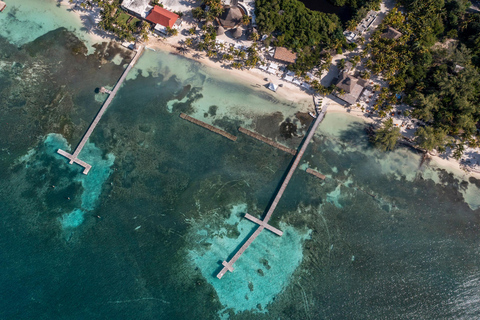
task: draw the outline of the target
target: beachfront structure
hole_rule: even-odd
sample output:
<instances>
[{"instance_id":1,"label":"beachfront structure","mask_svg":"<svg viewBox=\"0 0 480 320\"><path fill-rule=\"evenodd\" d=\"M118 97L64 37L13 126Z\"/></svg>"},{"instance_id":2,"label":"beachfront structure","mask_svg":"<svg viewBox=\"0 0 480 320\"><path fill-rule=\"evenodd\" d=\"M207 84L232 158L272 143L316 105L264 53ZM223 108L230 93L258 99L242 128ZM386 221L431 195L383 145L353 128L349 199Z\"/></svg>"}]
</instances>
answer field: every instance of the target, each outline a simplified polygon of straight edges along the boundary
<instances>
[{"instance_id":1,"label":"beachfront structure","mask_svg":"<svg viewBox=\"0 0 480 320\"><path fill-rule=\"evenodd\" d=\"M174 13L159 6L155 6L146 17L146 20L154 24L155 24L154 30L167 35L167 28L173 28L175 24L179 17L178 15Z\"/></svg>"},{"instance_id":2,"label":"beachfront structure","mask_svg":"<svg viewBox=\"0 0 480 320\"><path fill-rule=\"evenodd\" d=\"M271 82L267 85L267 88L274 92L276 92L278 88L278 85L276 85Z\"/></svg>"},{"instance_id":3,"label":"beachfront structure","mask_svg":"<svg viewBox=\"0 0 480 320\"><path fill-rule=\"evenodd\" d=\"M2 1L0 1L0 12L2 12L6 7L6 3Z\"/></svg>"},{"instance_id":4,"label":"beachfront structure","mask_svg":"<svg viewBox=\"0 0 480 320\"><path fill-rule=\"evenodd\" d=\"M347 41L350 42L354 42L355 38L356 40L357 35L356 33L349 31L344 31L344 33L343 33L346 38Z\"/></svg>"},{"instance_id":5,"label":"beachfront structure","mask_svg":"<svg viewBox=\"0 0 480 320\"><path fill-rule=\"evenodd\" d=\"M288 49L284 47L277 47L274 54L273 58L278 61L289 64L295 63L297 56L297 54Z\"/></svg>"},{"instance_id":6,"label":"beachfront structure","mask_svg":"<svg viewBox=\"0 0 480 320\"><path fill-rule=\"evenodd\" d=\"M226 29L229 29L234 28L238 25L242 23L242 19L244 14L243 10L240 7L236 6L226 6L224 7L224 11L222 14L218 19L218 23Z\"/></svg>"},{"instance_id":7,"label":"beachfront structure","mask_svg":"<svg viewBox=\"0 0 480 320\"><path fill-rule=\"evenodd\" d=\"M387 39L391 39L395 40L401 37L402 35L402 33L395 29L389 26L385 33L382 34L382 37Z\"/></svg>"},{"instance_id":8,"label":"beachfront structure","mask_svg":"<svg viewBox=\"0 0 480 320\"><path fill-rule=\"evenodd\" d=\"M233 31L232 36L236 39L238 39L242 37L243 33L243 28L239 27L238 27Z\"/></svg>"},{"instance_id":9,"label":"beachfront structure","mask_svg":"<svg viewBox=\"0 0 480 320\"><path fill-rule=\"evenodd\" d=\"M366 17L366 18L363 19L357 27L356 31L357 30L359 34L361 34L368 30L372 25L376 19L377 17L377 13L374 11L369 11Z\"/></svg>"},{"instance_id":10,"label":"beachfront structure","mask_svg":"<svg viewBox=\"0 0 480 320\"><path fill-rule=\"evenodd\" d=\"M132 15L145 19L152 8L153 7L149 5L150 1L151 0L124 0L121 6L123 9Z\"/></svg>"},{"instance_id":11,"label":"beachfront structure","mask_svg":"<svg viewBox=\"0 0 480 320\"><path fill-rule=\"evenodd\" d=\"M283 78L284 80L289 82L293 82L295 75L296 74L292 71L288 71L284 74Z\"/></svg>"},{"instance_id":12,"label":"beachfront structure","mask_svg":"<svg viewBox=\"0 0 480 320\"><path fill-rule=\"evenodd\" d=\"M216 30L217 36L222 35L226 34L225 33L225 30L221 25L217 27Z\"/></svg>"},{"instance_id":13,"label":"beachfront structure","mask_svg":"<svg viewBox=\"0 0 480 320\"><path fill-rule=\"evenodd\" d=\"M343 72L341 77L336 86L338 89L343 90L344 93L341 94L337 92L336 96L350 105L357 102L366 84L365 80L358 79L353 76Z\"/></svg>"}]
</instances>

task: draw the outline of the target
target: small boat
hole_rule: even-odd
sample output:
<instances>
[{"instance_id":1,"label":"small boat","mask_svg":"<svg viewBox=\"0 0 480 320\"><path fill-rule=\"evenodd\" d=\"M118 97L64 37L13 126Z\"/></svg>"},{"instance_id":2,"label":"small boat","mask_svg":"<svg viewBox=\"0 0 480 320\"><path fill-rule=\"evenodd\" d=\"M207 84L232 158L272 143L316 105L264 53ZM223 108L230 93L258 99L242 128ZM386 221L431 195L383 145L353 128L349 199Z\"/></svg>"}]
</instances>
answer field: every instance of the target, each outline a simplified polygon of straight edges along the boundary
<instances>
[{"instance_id":1,"label":"small boat","mask_svg":"<svg viewBox=\"0 0 480 320\"><path fill-rule=\"evenodd\" d=\"M316 115L311 112L309 112L309 114L312 118L316 119L318 117Z\"/></svg>"}]
</instances>

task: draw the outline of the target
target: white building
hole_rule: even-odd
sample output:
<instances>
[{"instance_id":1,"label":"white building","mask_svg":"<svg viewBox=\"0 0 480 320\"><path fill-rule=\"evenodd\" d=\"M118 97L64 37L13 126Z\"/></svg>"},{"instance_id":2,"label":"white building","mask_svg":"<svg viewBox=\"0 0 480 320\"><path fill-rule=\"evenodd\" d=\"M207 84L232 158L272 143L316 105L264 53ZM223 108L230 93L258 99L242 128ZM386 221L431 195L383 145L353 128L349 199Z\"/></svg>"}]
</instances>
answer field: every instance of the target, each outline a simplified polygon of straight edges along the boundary
<instances>
[{"instance_id":1,"label":"white building","mask_svg":"<svg viewBox=\"0 0 480 320\"><path fill-rule=\"evenodd\" d=\"M149 5L150 1L151 0L124 0L121 6L124 9L131 14L134 15L138 16L144 19L145 19L148 14L152 9L153 7Z\"/></svg>"}]
</instances>

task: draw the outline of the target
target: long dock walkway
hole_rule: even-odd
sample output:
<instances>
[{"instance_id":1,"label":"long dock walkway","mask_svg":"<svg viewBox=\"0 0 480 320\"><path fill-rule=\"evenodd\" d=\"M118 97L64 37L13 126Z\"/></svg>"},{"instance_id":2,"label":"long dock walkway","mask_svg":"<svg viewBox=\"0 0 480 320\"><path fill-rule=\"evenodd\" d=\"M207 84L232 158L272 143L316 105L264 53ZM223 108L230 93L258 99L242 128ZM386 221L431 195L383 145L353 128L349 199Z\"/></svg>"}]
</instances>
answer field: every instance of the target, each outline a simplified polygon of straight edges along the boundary
<instances>
[{"instance_id":1,"label":"long dock walkway","mask_svg":"<svg viewBox=\"0 0 480 320\"><path fill-rule=\"evenodd\" d=\"M249 130L242 127L238 127L240 128L238 129L240 132L252 137L263 142L272 146L278 149L296 156L296 150L289 148L278 143L266 137L255 132Z\"/></svg>"},{"instance_id":2,"label":"long dock walkway","mask_svg":"<svg viewBox=\"0 0 480 320\"><path fill-rule=\"evenodd\" d=\"M135 56L129 64L116 84L113 90L109 94L109 96L98 113L80 142L76 148L73 154L70 154L64 150L58 149L57 153L64 156L70 160L69 163L71 164L76 163L84 168L83 174L88 174L91 168L91 165L77 158L94 130L101 118L112 101L126 78L129 72L137 61L141 55L144 49L143 45L139 47Z\"/></svg>"},{"instance_id":3,"label":"long dock walkway","mask_svg":"<svg viewBox=\"0 0 480 320\"><path fill-rule=\"evenodd\" d=\"M222 263L223 267L217 275L217 279L221 279L227 271L233 272L233 265L240 257L256 238L265 228L281 236L281 231L269 225L268 222L271 217L287 186L297 167L317 128L324 118L327 110L327 106L324 106L311 126L308 134L304 140L300 149L296 156L294 161L289 170L287 175L284 180L269 209L263 220L254 221L251 216L247 214L246 218L260 225L257 229L242 246L229 261L223 261Z\"/></svg>"},{"instance_id":4,"label":"long dock walkway","mask_svg":"<svg viewBox=\"0 0 480 320\"><path fill-rule=\"evenodd\" d=\"M211 125L199 120L189 116L185 113L181 113L180 116L181 118L186 120L197 125L207 129L213 132L223 136L228 139L235 141L237 140L237 137L225 131L215 127Z\"/></svg>"}]
</instances>

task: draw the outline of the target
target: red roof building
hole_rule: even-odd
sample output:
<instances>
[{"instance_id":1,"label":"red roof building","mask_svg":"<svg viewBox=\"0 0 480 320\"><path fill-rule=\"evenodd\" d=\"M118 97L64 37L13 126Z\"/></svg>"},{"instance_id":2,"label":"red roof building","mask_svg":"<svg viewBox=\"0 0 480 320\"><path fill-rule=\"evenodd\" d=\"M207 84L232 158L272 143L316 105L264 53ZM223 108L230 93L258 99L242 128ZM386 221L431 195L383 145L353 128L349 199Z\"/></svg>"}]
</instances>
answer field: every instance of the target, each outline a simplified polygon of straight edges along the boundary
<instances>
[{"instance_id":1,"label":"red roof building","mask_svg":"<svg viewBox=\"0 0 480 320\"><path fill-rule=\"evenodd\" d=\"M169 27L172 28L179 17L178 15L163 8L159 6L155 6L151 12L150 12L146 18L149 21L156 24L159 24L165 27Z\"/></svg>"}]
</instances>

